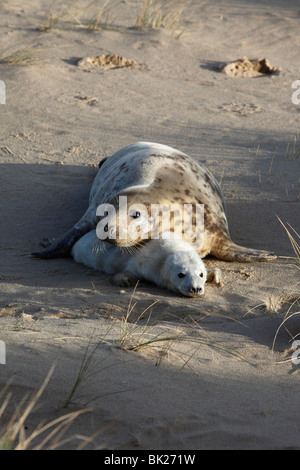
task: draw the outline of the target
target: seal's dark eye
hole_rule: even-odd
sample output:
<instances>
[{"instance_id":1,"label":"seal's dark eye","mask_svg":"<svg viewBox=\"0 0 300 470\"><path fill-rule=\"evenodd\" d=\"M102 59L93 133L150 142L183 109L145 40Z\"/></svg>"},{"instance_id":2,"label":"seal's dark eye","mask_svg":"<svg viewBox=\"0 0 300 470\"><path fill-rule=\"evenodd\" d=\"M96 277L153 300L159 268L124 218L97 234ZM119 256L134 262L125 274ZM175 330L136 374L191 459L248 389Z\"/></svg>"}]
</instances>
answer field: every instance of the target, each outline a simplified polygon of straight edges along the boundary
<instances>
[{"instance_id":1,"label":"seal's dark eye","mask_svg":"<svg viewBox=\"0 0 300 470\"><path fill-rule=\"evenodd\" d=\"M178 274L178 277L181 278L185 277L185 274L181 272L181 273Z\"/></svg>"},{"instance_id":2,"label":"seal's dark eye","mask_svg":"<svg viewBox=\"0 0 300 470\"><path fill-rule=\"evenodd\" d=\"M108 225L107 223L104 227L104 232L108 232Z\"/></svg>"},{"instance_id":3,"label":"seal's dark eye","mask_svg":"<svg viewBox=\"0 0 300 470\"><path fill-rule=\"evenodd\" d=\"M203 273L200 273L199 275L202 279L203 277Z\"/></svg>"},{"instance_id":4,"label":"seal's dark eye","mask_svg":"<svg viewBox=\"0 0 300 470\"><path fill-rule=\"evenodd\" d=\"M104 217L108 216L108 211L105 211L104 213Z\"/></svg>"},{"instance_id":5,"label":"seal's dark eye","mask_svg":"<svg viewBox=\"0 0 300 470\"><path fill-rule=\"evenodd\" d=\"M133 214L132 215L131 217L134 219L139 218L141 214L139 213L141 212L137 211Z\"/></svg>"}]
</instances>

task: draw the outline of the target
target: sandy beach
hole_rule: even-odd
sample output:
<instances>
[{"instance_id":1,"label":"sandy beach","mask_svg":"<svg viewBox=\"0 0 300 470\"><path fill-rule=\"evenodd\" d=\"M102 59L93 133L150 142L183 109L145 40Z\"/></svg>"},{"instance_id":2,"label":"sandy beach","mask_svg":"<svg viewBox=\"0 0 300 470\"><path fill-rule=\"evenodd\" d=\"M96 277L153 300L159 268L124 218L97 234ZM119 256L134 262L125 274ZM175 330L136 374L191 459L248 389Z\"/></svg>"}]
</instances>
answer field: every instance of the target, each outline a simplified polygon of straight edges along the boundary
<instances>
[{"instance_id":1,"label":"sandy beach","mask_svg":"<svg viewBox=\"0 0 300 470\"><path fill-rule=\"evenodd\" d=\"M299 79L300 9L298 1L192 0L171 8L169 16L183 9L180 19L155 28L148 24L135 28L144 0L72 1L0 1L0 85L1 89L0 168L1 221L0 240L0 347L6 345L0 368L0 443L15 411L18 417L52 370L42 395L10 445L42 448L130 450L300 449L299 366L292 342L300 339L300 268L283 222L296 239L300 231L300 109L292 83ZM269 263L229 263L210 257L204 260L207 267L222 269L222 287L208 283L204 298L189 299L141 281L135 289L114 287L109 276L75 263L72 259L34 260L31 253L40 249L41 240L58 238L78 221L87 207L90 189L101 159L136 141L158 142L179 149L207 166L219 181L226 201L230 233L236 244L276 252L278 259ZM244 58L252 59L267 58L271 66L282 69L276 73L232 77L221 71L224 65ZM79 64L80 59L114 54L128 60L116 67ZM64 427L48 440L49 430L25 443L41 423L45 424L70 414L70 423L63 417Z\"/></svg>"}]
</instances>

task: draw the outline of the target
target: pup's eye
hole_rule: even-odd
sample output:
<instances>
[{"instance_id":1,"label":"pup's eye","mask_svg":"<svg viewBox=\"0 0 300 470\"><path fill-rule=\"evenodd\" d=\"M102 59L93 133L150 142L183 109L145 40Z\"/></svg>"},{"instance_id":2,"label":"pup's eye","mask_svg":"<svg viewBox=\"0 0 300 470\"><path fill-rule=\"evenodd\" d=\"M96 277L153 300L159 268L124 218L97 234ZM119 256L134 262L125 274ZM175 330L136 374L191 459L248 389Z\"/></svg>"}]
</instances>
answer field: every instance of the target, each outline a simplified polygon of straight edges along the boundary
<instances>
[{"instance_id":1,"label":"pup's eye","mask_svg":"<svg viewBox=\"0 0 300 470\"><path fill-rule=\"evenodd\" d=\"M108 225L107 223L104 227L104 232L108 232Z\"/></svg>"},{"instance_id":2,"label":"pup's eye","mask_svg":"<svg viewBox=\"0 0 300 470\"><path fill-rule=\"evenodd\" d=\"M134 213L136 214L132 214L131 217L134 219L139 218L141 214L140 213L138 210L137 212Z\"/></svg>"},{"instance_id":3,"label":"pup's eye","mask_svg":"<svg viewBox=\"0 0 300 470\"><path fill-rule=\"evenodd\" d=\"M108 216L108 211L105 211L104 213L104 217Z\"/></svg>"},{"instance_id":4,"label":"pup's eye","mask_svg":"<svg viewBox=\"0 0 300 470\"><path fill-rule=\"evenodd\" d=\"M185 277L185 274L184 273L180 273L179 272L178 277L181 278Z\"/></svg>"},{"instance_id":5,"label":"pup's eye","mask_svg":"<svg viewBox=\"0 0 300 470\"><path fill-rule=\"evenodd\" d=\"M203 277L203 273L200 273L199 275L202 279Z\"/></svg>"}]
</instances>

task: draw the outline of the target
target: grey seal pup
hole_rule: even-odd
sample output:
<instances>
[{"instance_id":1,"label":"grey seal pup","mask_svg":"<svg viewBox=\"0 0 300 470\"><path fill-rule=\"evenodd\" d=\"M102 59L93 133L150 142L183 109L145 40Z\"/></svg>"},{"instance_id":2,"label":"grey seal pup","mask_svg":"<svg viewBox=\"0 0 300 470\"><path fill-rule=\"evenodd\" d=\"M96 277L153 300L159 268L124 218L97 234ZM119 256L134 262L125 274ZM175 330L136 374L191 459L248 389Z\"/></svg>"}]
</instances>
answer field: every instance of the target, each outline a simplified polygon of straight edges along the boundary
<instances>
[{"instance_id":1,"label":"grey seal pup","mask_svg":"<svg viewBox=\"0 0 300 470\"><path fill-rule=\"evenodd\" d=\"M92 230L79 239L73 247L71 253L75 261L97 270L113 275L113 284L120 286L136 285L137 280L145 280L153 282L158 286L189 297L198 297L204 294L206 280L220 283L220 269L208 273L202 260L190 244L171 232L162 233L159 239L152 239L134 252L128 251L123 248L101 241L97 237L96 230Z\"/></svg>"}]
</instances>

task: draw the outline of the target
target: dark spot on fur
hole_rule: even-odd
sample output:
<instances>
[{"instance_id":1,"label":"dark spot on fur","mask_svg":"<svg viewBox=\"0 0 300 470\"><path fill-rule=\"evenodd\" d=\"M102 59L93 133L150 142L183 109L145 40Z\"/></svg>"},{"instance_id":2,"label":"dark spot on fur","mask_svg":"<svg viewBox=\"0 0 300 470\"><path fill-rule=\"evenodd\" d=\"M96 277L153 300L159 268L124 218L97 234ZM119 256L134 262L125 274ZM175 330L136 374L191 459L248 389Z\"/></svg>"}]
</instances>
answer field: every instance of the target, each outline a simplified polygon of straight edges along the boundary
<instances>
[{"instance_id":1,"label":"dark spot on fur","mask_svg":"<svg viewBox=\"0 0 300 470\"><path fill-rule=\"evenodd\" d=\"M198 204L202 204L203 202L201 198L200 197L196 197L195 199Z\"/></svg>"},{"instance_id":2,"label":"dark spot on fur","mask_svg":"<svg viewBox=\"0 0 300 470\"><path fill-rule=\"evenodd\" d=\"M224 239L224 236L227 237L227 232L226 228L222 226L222 222L216 218L215 214L212 213L209 208L205 207L204 221L205 229L206 230L220 238L221 240Z\"/></svg>"},{"instance_id":3,"label":"dark spot on fur","mask_svg":"<svg viewBox=\"0 0 300 470\"><path fill-rule=\"evenodd\" d=\"M184 172L184 167L177 162L175 162L174 164L174 168L175 167L180 170L181 170L182 173L181 174L185 173Z\"/></svg>"}]
</instances>

